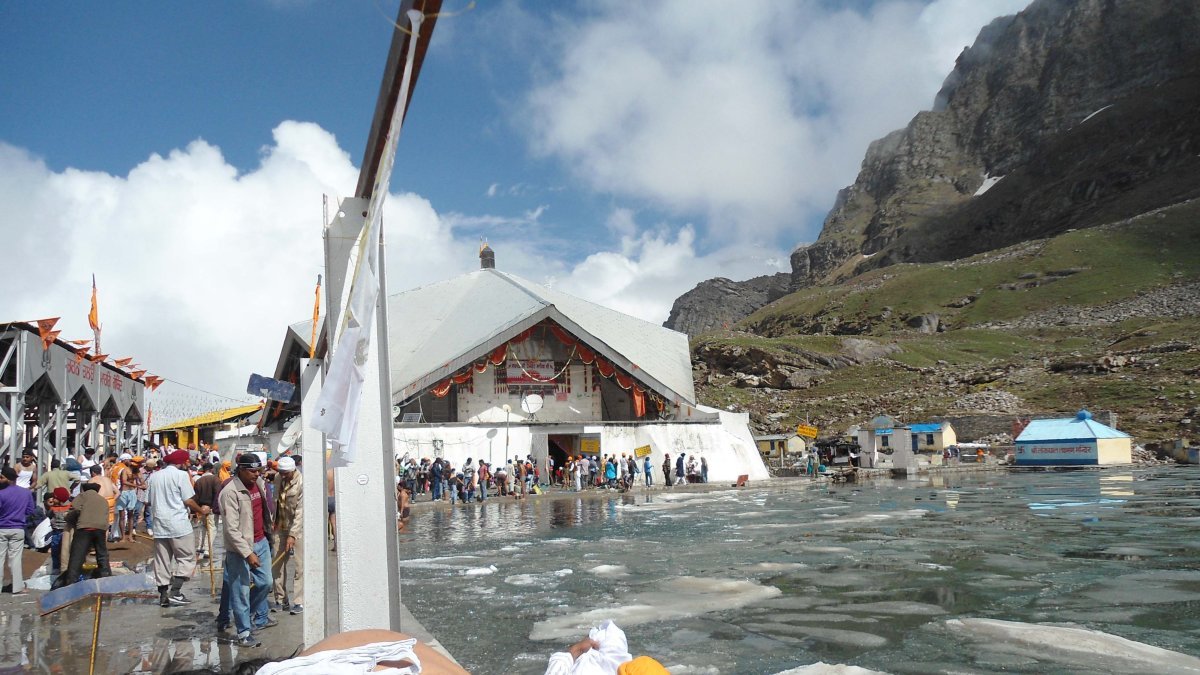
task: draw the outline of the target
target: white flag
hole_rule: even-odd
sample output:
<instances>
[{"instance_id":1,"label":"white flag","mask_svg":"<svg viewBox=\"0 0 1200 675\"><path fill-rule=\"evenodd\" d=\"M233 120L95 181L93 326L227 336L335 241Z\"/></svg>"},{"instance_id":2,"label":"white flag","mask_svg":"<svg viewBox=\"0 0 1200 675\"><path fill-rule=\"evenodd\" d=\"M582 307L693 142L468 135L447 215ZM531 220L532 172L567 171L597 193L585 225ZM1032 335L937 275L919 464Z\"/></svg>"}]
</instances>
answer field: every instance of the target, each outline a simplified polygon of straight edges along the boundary
<instances>
[{"instance_id":1,"label":"white flag","mask_svg":"<svg viewBox=\"0 0 1200 675\"><path fill-rule=\"evenodd\" d=\"M338 341L326 380L317 403L317 414L311 426L325 434L336 450L330 461L337 467L354 461L356 448L354 442L363 384L366 376L366 364L379 289L377 281L368 260L360 260L359 268L351 294L349 305L349 324Z\"/></svg>"}]
</instances>

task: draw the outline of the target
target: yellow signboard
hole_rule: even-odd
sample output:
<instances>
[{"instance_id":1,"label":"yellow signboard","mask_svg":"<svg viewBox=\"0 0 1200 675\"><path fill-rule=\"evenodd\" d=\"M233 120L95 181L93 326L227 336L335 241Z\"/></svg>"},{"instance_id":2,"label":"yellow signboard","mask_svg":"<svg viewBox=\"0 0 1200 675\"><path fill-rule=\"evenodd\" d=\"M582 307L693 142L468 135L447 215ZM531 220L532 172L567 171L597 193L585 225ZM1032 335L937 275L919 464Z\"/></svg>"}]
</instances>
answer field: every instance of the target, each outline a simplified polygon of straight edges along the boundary
<instances>
[{"instance_id":1,"label":"yellow signboard","mask_svg":"<svg viewBox=\"0 0 1200 675\"><path fill-rule=\"evenodd\" d=\"M600 438L580 438L580 452L585 454L600 455Z\"/></svg>"},{"instance_id":2,"label":"yellow signboard","mask_svg":"<svg viewBox=\"0 0 1200 675\"><path fill-rule=\"evenodd\" d=\"M818 427L802 424L797 426L797 435L805 438L816 439L818 435Z\"/></svg>"},{"instance_id":3,"label":"yellow signboard","mask_svg":"<svg viewBox=\"0 0 1200 675\"><path fill-rule=\"evenodd\" d=\"M645 445L634 448L634 453L637 458L640 458L648 456L651 454L651 445Z\"/></svg>"}]
</instances>

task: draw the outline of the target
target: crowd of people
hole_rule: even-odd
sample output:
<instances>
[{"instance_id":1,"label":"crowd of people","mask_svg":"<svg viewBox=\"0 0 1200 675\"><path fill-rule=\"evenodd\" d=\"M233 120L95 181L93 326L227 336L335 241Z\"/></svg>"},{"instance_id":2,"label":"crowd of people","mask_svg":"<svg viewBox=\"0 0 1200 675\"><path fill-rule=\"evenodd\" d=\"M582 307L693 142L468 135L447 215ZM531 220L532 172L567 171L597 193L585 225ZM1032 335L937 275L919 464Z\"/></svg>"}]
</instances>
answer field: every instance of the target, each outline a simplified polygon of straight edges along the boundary
<instances>
[{"instance_id":1,"label":"crowd of people","mask_svg":"<svg viewBox=\"0 0 1200 675\"><path fill-rule=\"evenodd\" d=\"M301 457L285 455L269 463L263 454L250 452L223 462L215 446L179 448L150 448L145 454L115 453L100 457L92 450L51 462L50 469L39 474L34 454L27 450L14 465L0 461L0 582L7 571L11 581L3 589L14 594L26 593L22 557L31 549L49 550L53 589L81 581L88 556L95 558L94 577L112 576L108 544L149 541L153 551L152 571L162 608L192 604L182 589L202 561L212 559L218 527L223 544L221 601L216 630L241 647L257 645L256 632L278 625L271 611L303 612L302 534L303 529Z\"/></svg>"},{"instance_id":2,"label":"crowd of people","mask_svg":"<svg viewBox=\"0 0 1200 675\"><path fill-rule=\"evenodd\" d=\"M640 481L647 487L655 486L654 472L650 456L639 458L631 453L603 455L568 455L564 461L557 463L551 456L543 467L531 454L523 459L517 456L494 466L482 459L467 458L460 467L445 458L422 458L418 460L406 455L397 460L397 480L405 502L427 494L430 501L447 501L453 504L485 501L491 496L520 498L553 487L577 491L588 489L630 490ZM705 457L680 453L673 463L669 454L664 455L662 477L664 486L708 482L708 464Z\"/></svg>"}]
</instances>

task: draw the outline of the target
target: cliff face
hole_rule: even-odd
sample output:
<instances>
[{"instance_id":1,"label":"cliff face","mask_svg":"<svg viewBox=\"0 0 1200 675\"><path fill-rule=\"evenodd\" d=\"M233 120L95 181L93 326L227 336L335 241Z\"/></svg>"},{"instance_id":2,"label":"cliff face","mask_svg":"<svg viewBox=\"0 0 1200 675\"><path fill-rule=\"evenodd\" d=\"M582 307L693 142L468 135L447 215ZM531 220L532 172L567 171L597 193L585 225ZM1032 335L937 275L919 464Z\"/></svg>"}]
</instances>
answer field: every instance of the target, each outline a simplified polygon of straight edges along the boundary
<instances>
[{"instance_id":1,"label":"cliff face","mask_svg":"<svg viewBox=\"0 0 1200 675\"><path fill-rule=\"evenodd\" d=\"M1037 0L1018 15L997 19L983 29L972 46L962 52L929 111L919 112L908 125L870 144L855 182L840 192L816 242L792 252L790 290L845 280L860 272L897 263L951 260L1074 229L1099 225L1200 196L1200 3L1195 0ZM720 292L692 296L709 281L678 300L666 325L693 334L715 328L730 317L747 315L746 306L769 297L724 279ZM729 308L717 305L730 298Z\"/></svg>"},{"instance_id":2,"label":"cliff face","mask_svg":"<svg viewBox=\"0 0 1200 675\"><path fill-rule=\"evenodd\" d=\"M1200 131L1196 92L1200 68L1200 5L1192 0L1040 0L1016 16L998 19L983 29L973 46L963 51L935 100L934 110L919 113L907 127L871 144L856 182L842 191L816 242L792 254L793 287L833 281L864 269L902 262L952 259L1077 227L1087 227L1200 195L1200 165L1196 160Z\"/></svg>"},{"instance_id":3,"label":"cliff face","mask_svg":"<svg viewBox=\"0 0 1200 675\"><path fill-rule=\"evenodd\" d=\"M790 277L785 272L737 282L724 278L716 278L702 282L676 300L665 326L692 336L706 332L726 328L750 315L753 311L790 292Z\"/></svg>"}]
</instances>

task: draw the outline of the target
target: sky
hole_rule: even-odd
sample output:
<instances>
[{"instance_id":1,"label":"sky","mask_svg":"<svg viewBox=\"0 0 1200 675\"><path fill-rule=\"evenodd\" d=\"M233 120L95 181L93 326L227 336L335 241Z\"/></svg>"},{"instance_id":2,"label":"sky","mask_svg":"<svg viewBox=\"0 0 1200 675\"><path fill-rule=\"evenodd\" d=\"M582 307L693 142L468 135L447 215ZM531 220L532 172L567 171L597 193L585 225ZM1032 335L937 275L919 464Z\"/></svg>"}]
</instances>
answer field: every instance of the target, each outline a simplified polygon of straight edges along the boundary
<instances>
[{"instance_id":1,"label":"sky","mask_svg":"<svg viewBox=\"0 0 1200 675\"><path fill-rule=\"evenodd\" d=\"M815 239L839 189L853 182L868 144L928 109L958 55L991 19L1020 11L1029 0L752 0L735 4L705 0L610 1L446 0L405 122L384 214L389 293L435 282L476 269L481 237L495 250L498 268L653 322L665 322L674 299L713 276L738 280L789 270L789 253ZM242 402L250 373L273 374L287 325L311 316L316 277L323 272L321 235L326 212L355 190L399 0L244 0L225 3L0 3L0 214L4 258L0 322L59 316L63 339L85 338L93 274L98 288L103 350L115 358L129 356L169 382L150 397L157 422Z\"/></svg>"}]
</instances>

